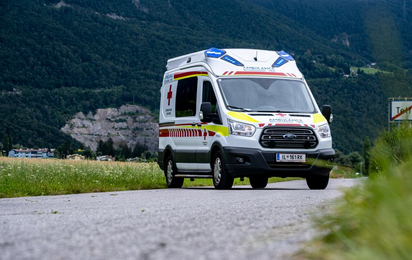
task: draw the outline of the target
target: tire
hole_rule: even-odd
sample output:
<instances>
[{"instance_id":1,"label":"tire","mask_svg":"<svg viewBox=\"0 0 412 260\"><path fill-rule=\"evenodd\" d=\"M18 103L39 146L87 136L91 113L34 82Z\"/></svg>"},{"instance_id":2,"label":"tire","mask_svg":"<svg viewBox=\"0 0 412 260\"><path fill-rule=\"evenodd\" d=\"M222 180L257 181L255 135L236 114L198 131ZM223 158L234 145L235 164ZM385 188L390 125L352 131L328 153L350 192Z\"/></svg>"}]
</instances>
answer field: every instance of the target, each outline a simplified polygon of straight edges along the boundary
<instances>
[{"instance_id":1,"label":"tire","mask_svg":"<svg viewBox=\"0 0 412 260\"><path fill-rule=\"evenodd\" d=\"M262 189L266 187L268 182L268 177L262 176L252 176L254 177L249 177L250 185L251 185L253 189Z\"/></svg>"},{"instance_id":2,"label":"tire","mask_svg":"<svg viewBox=\"0 0 412 260\"><path fill-rule=\"evenodd\" d=\"M215 188L218 189L230 189L233 185L234 178L227 172L223 158L220 151L217 151L214 156L213 159L212 163L213 183Z\"/></svg>"},{"instance_id":3,"label":"tire","mask_svg":"<svg viewBox=\"0 0 412 260\"><path fill-rule=\"evenodd\" d=\"M165 162L164 172L166 179L166 181L168 188L181 188L183 184L184 180L184 178L177 178L173 176L178 173L172 154L169 154Z\"/></svg>"},{"instance_id":4,"label":"tire","mask_svg":"<svg viewBox=\"0 0 412 260\"><path fill-rule=\"evenodd\" d=\"M326 176L322 175L311 175L306 178L306 180L308 187L312 190L322 190L326 188L328 184L329 180L329 172Z\"/></svg>"}]
</instances>

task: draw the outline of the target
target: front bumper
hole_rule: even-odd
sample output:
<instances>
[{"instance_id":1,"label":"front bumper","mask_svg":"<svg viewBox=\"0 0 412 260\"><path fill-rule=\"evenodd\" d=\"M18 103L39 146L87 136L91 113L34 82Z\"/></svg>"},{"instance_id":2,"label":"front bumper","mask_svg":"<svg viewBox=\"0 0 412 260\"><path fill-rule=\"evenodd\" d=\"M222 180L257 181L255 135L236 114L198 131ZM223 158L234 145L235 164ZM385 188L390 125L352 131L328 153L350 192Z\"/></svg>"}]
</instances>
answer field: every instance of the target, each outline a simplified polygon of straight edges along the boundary
<instances>
[{"instance_id":1,"label":"front bumper","mask_svg":"<svg viewBox=\"0 0 412 260\"><path fill-rule=\"evenodd\" d=\"M223 151L225 159L226 166L228 173L236 177L248 177L256 175L265 175L269 177L301 177L305 178L309 175L328 175L332 167L330 163L335 158L335 151L331 148L308 152L294 152L286 150L274 152L275 151L264 151L257 149L233 147L223 147ZM284 163L276 162L276 153L306 153L306 163Z\"/></svg>"}]
</instances>

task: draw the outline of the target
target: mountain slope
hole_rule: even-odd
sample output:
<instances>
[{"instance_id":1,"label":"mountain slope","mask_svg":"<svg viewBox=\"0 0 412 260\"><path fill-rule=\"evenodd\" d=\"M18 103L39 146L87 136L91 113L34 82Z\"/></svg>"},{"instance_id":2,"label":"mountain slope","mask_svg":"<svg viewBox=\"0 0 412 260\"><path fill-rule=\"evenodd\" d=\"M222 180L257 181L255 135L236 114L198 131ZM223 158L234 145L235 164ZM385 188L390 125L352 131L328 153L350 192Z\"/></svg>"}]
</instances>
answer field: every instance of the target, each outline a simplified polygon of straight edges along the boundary
<instances>
[{"instance_id":1,"label":"mountain slope","mask_svg":"<svg viewBox=\"0 0 412 260\"><path fill-rule=\"evenodd\" d=\"M250 0L213 0L209 1L157 0L152 1L136 0L65 0L8 0L0 2L0 112L0 137L6 132L13 136L14 142L30 147L55 147L70 141L74 147L81 144L59 130L79 111L86 115L101 108L118 107L125 104L135 104L148 108L157 114L160 87L167 59L180 55L212 47L227 48L255 48L287 51L293 54L313 89L320 105L327 103L333 104L336 121L333 126L335 147L347 151L360 149L364 135L376 136L386 119L383 106L391 88L381 83L380 76L364 75L356 79L342 78L342 73L349 73L349 66L366 64L372 55L368 49L355 47L366 45L364 31L354 27L349 27L351 40L358 34L359 45L349 46L330 40L336 25L330 22L328 12L315 13L317 9L304 9L306 18L316 14L318 22L313 25L292 15L294 7L300 13L299 5L284 4L280 8ZM376 112L371 116L350 108L364 103L369 108L376 106ZM398 95L409 90L405 79L394 94ZM330 26L330 31L318 30ZM385 82L395 82L387 78ZM353 131L345 131L351 126Z\"/></svg>"}]
</instances>

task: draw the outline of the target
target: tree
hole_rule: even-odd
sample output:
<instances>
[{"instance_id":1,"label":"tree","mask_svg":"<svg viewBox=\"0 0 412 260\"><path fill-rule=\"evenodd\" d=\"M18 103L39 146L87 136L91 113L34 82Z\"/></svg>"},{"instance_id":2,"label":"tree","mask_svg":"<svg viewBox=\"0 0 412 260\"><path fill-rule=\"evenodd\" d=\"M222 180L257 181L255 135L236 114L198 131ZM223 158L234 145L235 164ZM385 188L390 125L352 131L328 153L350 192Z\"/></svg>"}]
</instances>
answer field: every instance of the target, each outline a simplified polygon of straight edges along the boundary
<instances>
[{"instance_id":1,"label":"tree","mask_svg":"<svg viewBox=\"0 0 412 260\"><path fill-rule=\"evenodd\" d=\"M148 150L147 150L143 153L142 157L148 160L149 159L152 157L152 153Z\"/></svg>"},{"instance_id":2,"label":"tree","mask_svg":"<svg viewBox=\"0 0 412 260\"><path fill-rule=\"evenodd\" d=\"M70 154L69 149L70 147L68 142L66 141L62 147L61 150L61 158L66 159L69 154Z\"/></svg>"},{"instance_id":3,"label":"tree","mask_svg":"<svg viewBox=\"0 0 412 260\"><path fill-rule=\"evenodd\" d=\"M136 144L132 152L132 157L142 157L142 155L147 149L148 151L148 147L145 145L139 144L141 143L136 143Z\"/></svg>"},{"instance_id":4,"label":"tree","mask_svg":"<svg viewBox=\"0 0 412 260\"><path fill-rule=\"evenodd\" d=\"M114 145L112 138L109 138L106 143L107 151L106 151L108 156L109 155L110 155L114 157L115 156L115 152Z\"/></svg>"},{"instance_id":5,"label":"tree","mask_svg":"<svg viewBox=\"0 0 412 260\"><path fill-rule=\"evenodd\" d=\"M11 136L12 135L10 135L6 133L3 136L3 148L1 148L5 151L5 155L7 155L9 151L13 149L13 140Z\"/></svg>"},{"instance_id":6,"label":"tree","mask_svg":"<svg viewBox=\"0 0 412 260\"><path fill-rule=\"evenodd\" d=\"M105 151L104 142L101 140L99 140L97 148L96 153L102 155L106 153L104 153Z\"/></svg>"},{"instance_id":7,"label":"tree","mask_svg":"<svg viewBox=\"0 0 412 260\"><path fill-rule=\"evenodd\" d=\"M13 149L13 139L11 135L9 135L9 139L8 143L9 145L7 152Z\"/></svg>"},{"instance_id":8,"label":"tree","mask_svg":"<svg viewBox=\"0 0 412 260\"><path fill-rule=\"evenodd\" d=\"M366 136L364 140L363 149L363 157L365 164L365 172L364 170L365 175L369 175L370 156L371 148L371 143L368 137Z\"/></svg>"},{"instance_id":9,"label":"tree","mask_svg":"<svg viewBox=\"0 0 412 260\"><path fill-rule=\"evenodd\" d=\"M347 156L343 153L337 149L335 151L335 158L334 162L337 164L344 165L350 165L350 162Z\"/></svg>"},{"instance_id":10,"label":"tree","mask_svg":"<svg viewBox=\"0 0 412 260\"><path fill-rule=\"evenodd\" d=\"M93 152L89 146L85 148L83 154L87 159L93 159L95 157L95 153Z\"/></svg>"},{"instance_id":11,"label":"tree","mask_svg":"<svg viewBox=\"0 0 412 260\"><path fill-rule=\"evenodd\" d=\"M352 166L355 166L364 161L363 160L363 159L361 155L357 152L351 152L348 156L350 162Z\"/></svg>"},{"instance_id":12,"label":"tree","mask_svg":"<svg viewBox=\"0 0 412 260\"><path fill-rule=\"evenodd\" d=\"M122 161L127 160L125 159L130 158L132 153L130 149L127 145L126 142L121 142L118 149L116 149L116 159Z\"/></svg>"},{"instance_id":13,"label":"tree","mask_svg":"<svg viewBox=\"0 0 412 260\"><path fill-rule=\"evenodd\" d=\"M5 133L3 136L3 150L4 150L6 154L11 150L8 150L9 144L9 139L7 134Z\"/></svg>"}]
</instances>

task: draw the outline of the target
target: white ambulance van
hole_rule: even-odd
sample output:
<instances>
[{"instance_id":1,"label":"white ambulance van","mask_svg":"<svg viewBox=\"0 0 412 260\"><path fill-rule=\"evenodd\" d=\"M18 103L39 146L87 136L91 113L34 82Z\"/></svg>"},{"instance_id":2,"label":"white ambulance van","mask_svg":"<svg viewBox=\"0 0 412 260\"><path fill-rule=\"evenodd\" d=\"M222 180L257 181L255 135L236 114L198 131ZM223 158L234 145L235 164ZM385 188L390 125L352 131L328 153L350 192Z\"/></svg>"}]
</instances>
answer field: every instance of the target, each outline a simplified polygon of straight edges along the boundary
<instances>
[{"instance_id":1,"label":"white ambulance van","mask_svg":"<svg viewBox=\"0 0 412 260\"><path fill-rule=\"evenodd\" d=\"M310 90L293 57L284 51L272 51L248 49L211 49L178 57L168 60L161 91L159 122L159 140L158 163L160 167L164 171L168 188L182 188L184 178L212 178L216 189L228 189L232 187L234 178L249 178L252 188L265 188L270 177L305 177L309 189L326 189L329 179L330 163L335 157L329 125L332 119L331 106L324 106L319 109Z\"/></svg>"}]
</instances>

